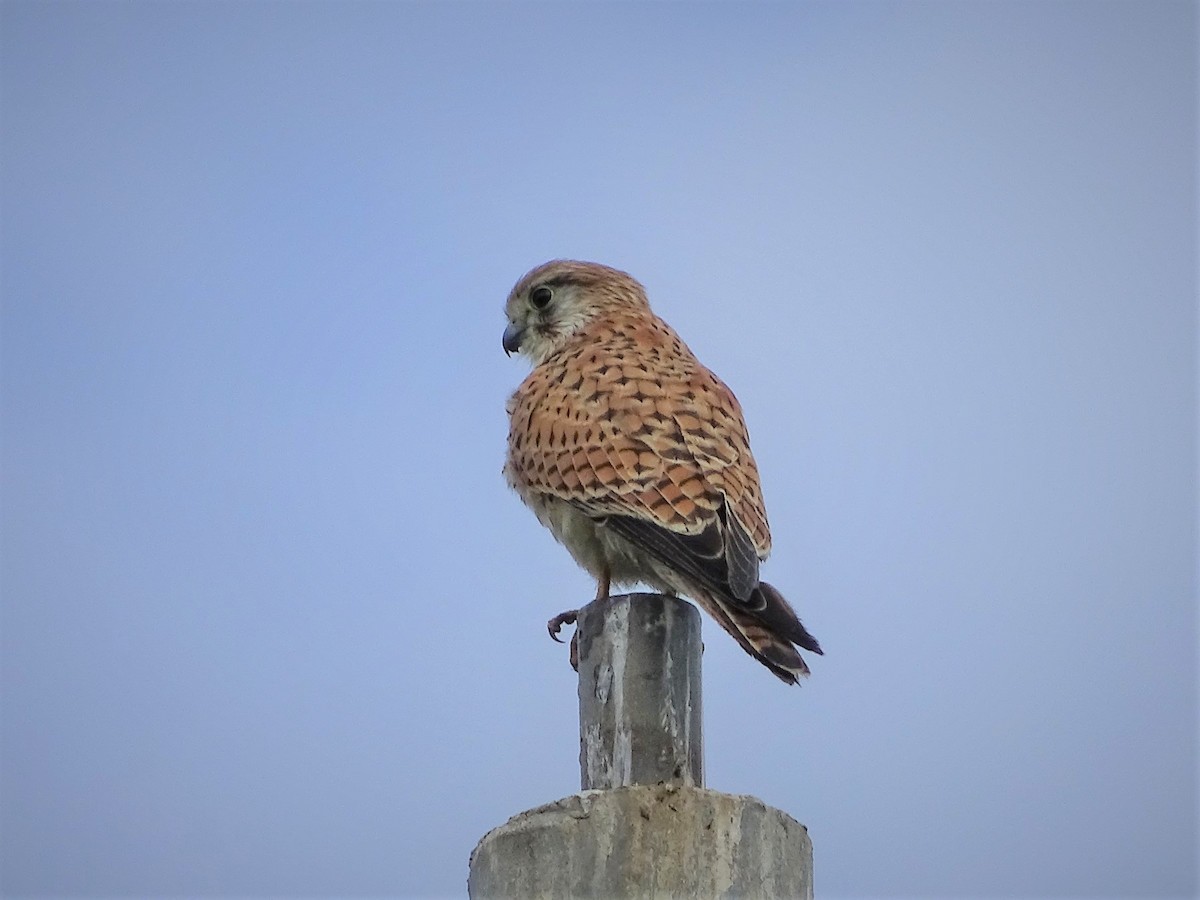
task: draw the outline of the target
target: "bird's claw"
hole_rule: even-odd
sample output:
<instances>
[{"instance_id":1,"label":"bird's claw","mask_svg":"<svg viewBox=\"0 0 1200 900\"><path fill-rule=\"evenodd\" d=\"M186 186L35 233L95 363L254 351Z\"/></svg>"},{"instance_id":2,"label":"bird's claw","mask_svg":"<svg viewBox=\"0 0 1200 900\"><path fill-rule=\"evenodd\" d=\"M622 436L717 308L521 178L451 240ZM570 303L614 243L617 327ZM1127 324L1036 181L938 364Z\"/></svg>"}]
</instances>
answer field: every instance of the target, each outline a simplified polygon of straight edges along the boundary
<instances>
[{"instance_id":1,"label":"bird's claw","mask_svg":"<svg viewBox=\"0 0 1200 900\"><path fill-rule=\"evenodd\" d=\"M556 615L547 622L547 627L550 637L557 642L563 643L563 641L558 635L564 625L573 624L577 621L578 614L578 610L569 610Z\"/></svg>"},{"instance_id":2,"label":"bird's claw","mask_svg":"<svg viewBox=\"0 0 1200 900\"><path fill-rule=\"evenodd\" d=\"M577 622L579 610L569 610L555 616L548 621L547 626L550 637L557 642L564 643L558 635L563 625L573 624ZM578 630L576 629L570 641L570 653L569 660L573 669L577 672L579 667Z\"/></svg>"}]
</instances>

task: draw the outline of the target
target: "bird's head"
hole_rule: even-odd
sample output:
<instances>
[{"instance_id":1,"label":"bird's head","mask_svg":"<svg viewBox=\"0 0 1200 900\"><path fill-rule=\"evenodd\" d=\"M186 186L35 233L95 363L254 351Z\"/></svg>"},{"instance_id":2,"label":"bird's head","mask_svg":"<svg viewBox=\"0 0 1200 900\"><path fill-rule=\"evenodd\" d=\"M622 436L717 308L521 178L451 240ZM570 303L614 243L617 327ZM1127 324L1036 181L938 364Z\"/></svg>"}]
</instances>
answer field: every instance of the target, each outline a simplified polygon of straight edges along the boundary
<instances>
[{"instance_id":1,"label":"bird's head","mask_svg":"<svg viewBox=\"0 0 1200 900\"><path fill-rule=\"evenodd\" d=\"M564 347L579 332L599 316L611 314L620 310L646 311L649 307L643 287L627 273L596 263L555 259L537 267L520 279L508 296L505 310L508 323L503 336L503 347L506 353L518 352L539 365Z\"/></svg>"}]
</instances>

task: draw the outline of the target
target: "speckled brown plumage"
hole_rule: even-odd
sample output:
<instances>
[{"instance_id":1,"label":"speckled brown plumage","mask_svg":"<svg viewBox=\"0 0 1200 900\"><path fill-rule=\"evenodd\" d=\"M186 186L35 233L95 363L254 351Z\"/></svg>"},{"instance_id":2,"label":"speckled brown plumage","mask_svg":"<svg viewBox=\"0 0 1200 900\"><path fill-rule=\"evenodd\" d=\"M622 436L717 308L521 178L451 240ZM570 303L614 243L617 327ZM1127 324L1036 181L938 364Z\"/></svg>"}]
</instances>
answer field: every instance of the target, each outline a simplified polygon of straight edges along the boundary
<instances>
[{"instance_id":1,"label":"speckled brown plumage","mask_svg":"<svg viewBox=\"0 0 1200 900\"><path fill-rule=\"evenodd\" d=\"M505 350L517 350L533 359L535 368L512 396L506 477L528 506L599 582L598 597L607 595L610 583L643 582L659 589L694 597L744 648L787 682L808 671L792 644L821 652L780 594L758 580L758 564L770 554L771 540L758 475L739 403L728 387L698 361L677 334L651 311L641 286L625 273L589 262L555 261L536 268L517 283L508 299Z\"/></svg>"}]
</instances>

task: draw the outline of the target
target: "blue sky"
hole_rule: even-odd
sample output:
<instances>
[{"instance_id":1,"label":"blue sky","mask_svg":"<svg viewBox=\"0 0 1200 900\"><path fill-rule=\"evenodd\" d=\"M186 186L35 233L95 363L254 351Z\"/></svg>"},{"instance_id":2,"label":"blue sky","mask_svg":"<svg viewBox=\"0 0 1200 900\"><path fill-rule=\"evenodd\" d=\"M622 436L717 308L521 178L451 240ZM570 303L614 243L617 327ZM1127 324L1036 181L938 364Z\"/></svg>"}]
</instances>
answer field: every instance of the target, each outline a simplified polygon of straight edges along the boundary
<instances>
[{"instance_id":1,"label":"blue sky","mask_svg":"<svg viewBox=\"0 0 1200 900\"><path fill-rule=\"evenodd\" d=\"M551 257L589 258L629 270L647 286L654 307L741 397L762 475L776 549L763 574L791 599L827 651L802 689L786 689L706 621L705 712L709 787L758 796L807 824L814 843L818 897L1185 897L1197 891L1196 9L1192 3L427 4L407 3L6 3L0 6L2 484L0 566L0 888L6 896L464 896L468 853L488 828L578 788L575 677L543 628L548 616L591 597L592 585L502 483L506 398L527 370L500 352L504 296L524 271Z\"/></svg>"}]
</instances>

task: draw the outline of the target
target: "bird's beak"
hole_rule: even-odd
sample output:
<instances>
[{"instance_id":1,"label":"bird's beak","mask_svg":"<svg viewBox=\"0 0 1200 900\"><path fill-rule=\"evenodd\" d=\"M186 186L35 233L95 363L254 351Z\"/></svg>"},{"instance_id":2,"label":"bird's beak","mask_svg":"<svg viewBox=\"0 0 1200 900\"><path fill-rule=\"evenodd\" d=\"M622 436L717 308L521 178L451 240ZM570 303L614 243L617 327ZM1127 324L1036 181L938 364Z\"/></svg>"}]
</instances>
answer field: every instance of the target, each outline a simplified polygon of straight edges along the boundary
<instances>
[{"instance_id":1,"label":"bird's beak","mask_svg":"<svg viewBox=\"0 0 1200 900\"><path fill-rule=\"evenodd\" d=\"M503 335L502 345L506 355L519 351L521 342L524 334L524 329L514 324L509 324L506 328Z\"/></svg>"}]
</instances>

